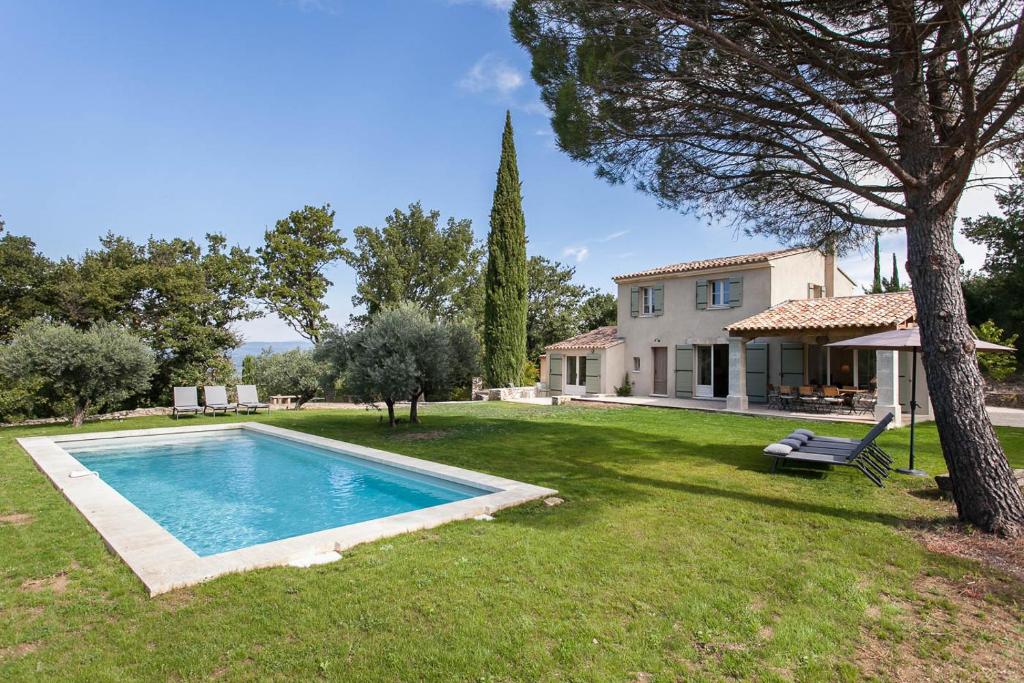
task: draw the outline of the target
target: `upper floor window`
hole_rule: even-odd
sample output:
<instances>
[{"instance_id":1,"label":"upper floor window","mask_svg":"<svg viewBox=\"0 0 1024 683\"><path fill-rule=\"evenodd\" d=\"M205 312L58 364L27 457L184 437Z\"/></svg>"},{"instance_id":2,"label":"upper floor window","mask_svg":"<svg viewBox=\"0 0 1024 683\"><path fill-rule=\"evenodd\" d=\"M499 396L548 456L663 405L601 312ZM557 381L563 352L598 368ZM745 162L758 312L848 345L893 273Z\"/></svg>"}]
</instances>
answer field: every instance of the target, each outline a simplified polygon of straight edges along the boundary
<instances>
[{"instance_id":1,"label":"upper floor window","mask_svg":"<svg viewBox=\"0 0 1024 683\"><path fill-rule=\"evenodd\" d=\"M808 284L808 299L819 299L823 297L823 286L816 284Z\"/></svg>"},{"instance_id":2,"label":"upper floor window","mask_svg":"<svg viewBox=\"0 0 1024 683\"><path fill-rule=\"evenodd\" d=\"M641 287L641 315L655 315L655 287Z\"/></svg>"},{"instance_id":3,"label":"upper floor window","mask_svg":"<svg viewBox=\"0 0 1024 683\"><path fill-rule=\"evenodd\" d=\"M730 279L725 279L711 280L709 283L711 291L711 300L710 305L713 307L730 307Z\"/></svg>"}]
</instances>

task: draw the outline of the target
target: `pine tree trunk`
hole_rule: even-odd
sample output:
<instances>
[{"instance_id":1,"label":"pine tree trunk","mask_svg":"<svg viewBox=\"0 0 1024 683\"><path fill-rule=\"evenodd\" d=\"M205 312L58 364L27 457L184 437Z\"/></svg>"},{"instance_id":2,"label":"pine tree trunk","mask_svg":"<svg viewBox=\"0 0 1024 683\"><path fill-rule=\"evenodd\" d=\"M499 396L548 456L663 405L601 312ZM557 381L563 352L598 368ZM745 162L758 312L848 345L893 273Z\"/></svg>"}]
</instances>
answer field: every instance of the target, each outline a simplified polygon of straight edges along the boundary
<instances>
[{"instance_id":1,"label":"pine tree trunk","mask_svg":"<svg viewBox=\"0 0 1024 683\"><path fill-rule=\"evenodd\" d=\"M930 196L909 202L916 213L909 219L907 233L908 267L917 309L926 378L945 461L948 467L959 518L984 530L1006 536L1017 536L1024 533L1024 496L1013 475L985 408L982 380L976 357L974 339L967 321L965 304L959 276L960 261L953 244L955 209L940 216L931 207Z\"/></svg>"},{"instance_id":2,"label":"pine tree trunk","mask_svg":"<svg viewBox=\"0 0 1024 683\"><path fill-rule=\"evenodd\" d=\"M395 405L393 400L387 400L385 401L388 411L388 422L390 427L395 427L396 423L394 405Z\"/></svg>"}]
</instances>

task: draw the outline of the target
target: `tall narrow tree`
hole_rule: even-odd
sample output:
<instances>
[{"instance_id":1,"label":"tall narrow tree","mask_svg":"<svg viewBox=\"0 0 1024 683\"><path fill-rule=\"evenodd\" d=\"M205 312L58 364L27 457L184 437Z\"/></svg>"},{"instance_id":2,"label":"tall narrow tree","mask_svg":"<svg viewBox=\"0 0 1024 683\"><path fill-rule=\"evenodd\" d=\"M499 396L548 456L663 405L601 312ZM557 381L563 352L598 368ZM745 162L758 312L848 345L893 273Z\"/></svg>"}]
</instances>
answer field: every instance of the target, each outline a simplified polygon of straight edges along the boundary
<instances>
[{"instance_id":1,"label":"tall narrow tree","mask_svg":"<svg viewBox=\"0 0 1024 683\"><path fill-rule=\"evenodd\" d=\"M883 293L883 287L881 274L880 255L879 234L876 230L874 234L874 266L872 287L869 293Z\"/></svg>"},{"instance_id":2,"label":"tall narrow tree","mask_svg":"<svg viewBox=\"0 0 1024 683\"><path fill-rule=\"evenodd\" d=\"M526 356L526 332L528 280L527 272L525 222L522 207L521 189L515 151L511 114L507 112L502 144L502 150L492 208L488 241L488 259L485 282L484 342L485 346L484 371L486 381L492 386L503 386L520 383Z\"/></svg>"},{"instance_id":3,"label":"tall narrow tree","mask_svg":"<svg viewBox=\"0 0 1024 683\"><path fill-rule=\"evenodd\" d=\"M902 290L902 286L900 281L896 254L892 253L892 276L888 281L886 290L890 292L898 292Z\"/></svg>"}]
</instances>

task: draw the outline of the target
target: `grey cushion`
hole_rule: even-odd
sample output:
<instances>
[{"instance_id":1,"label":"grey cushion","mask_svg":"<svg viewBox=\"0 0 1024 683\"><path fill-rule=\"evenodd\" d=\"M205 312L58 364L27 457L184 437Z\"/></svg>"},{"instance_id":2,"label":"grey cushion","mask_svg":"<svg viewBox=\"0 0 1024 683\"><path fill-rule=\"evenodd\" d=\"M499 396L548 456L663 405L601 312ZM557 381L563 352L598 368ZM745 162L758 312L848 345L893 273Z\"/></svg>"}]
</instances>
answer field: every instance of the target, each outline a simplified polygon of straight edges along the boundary
<instances>
[{"instance_id":1,"label":"grey cushion","mask_svg":"<svg viewBox=\"0 0 1024 683\"><path fill-rule=\"evenodd\" d=\"M809 437L803 434L794 431L794 432L788 435L785 439L795 440L802 444L807 443L810 439Z\"/></svg>"},{"instance_id":2,"label":"grey cushion","mask_svg":"<svg viewBox=\"0 0 1024 683\"><path fill-rule=\"evenodd\" d=\"M764 449L764 453L769 455L786 456L794 449L791 446L780 443L775 443L768 446Z\"/></svg>"},{"instance_id":3,"label":"grey cushion","mask_svg":"<svg viewBox=\"0 0 1024 683\"><path fill-rule=\"evenodd\" d=\"M798 429L794 430L794 434L800 434L812 439L816 435L813 431L805 429Z\"/></svg>"},{"instance_id":4,"label":"grey cushion","mask_svg":"<svg viewBox=\"0 0 1024 683\"><path fill-rule=\"evenodd\" d=\"M798 450L805 445L805 442L796 439L784 438L779 443L790 447L794 450Z\"/></svg>"}]
</instances>

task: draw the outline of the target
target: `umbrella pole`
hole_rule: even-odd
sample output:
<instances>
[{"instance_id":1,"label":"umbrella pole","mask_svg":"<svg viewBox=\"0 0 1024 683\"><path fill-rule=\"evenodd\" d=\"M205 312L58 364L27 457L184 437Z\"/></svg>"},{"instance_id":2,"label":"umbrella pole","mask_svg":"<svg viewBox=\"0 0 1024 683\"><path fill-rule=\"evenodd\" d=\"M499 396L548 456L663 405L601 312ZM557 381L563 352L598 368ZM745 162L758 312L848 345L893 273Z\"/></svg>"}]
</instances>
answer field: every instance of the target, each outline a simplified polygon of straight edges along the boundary
<instances>
[{"instance_id":1,"label":"umbrella pole","mask_svg":"<svg viewBox=\"0 0 1024 683\"><path fill-rule=\"evenodd\" d=\"M918 404L916 400L917 392L917 349L915 348L912 353L912 369L910 411L911 415L910 420L909 466L907 469L898 469L897 472L913 476L924 477L929 475L922 470L915 469L915 441L916 411Z\"/></svg>"}]
</instances>

